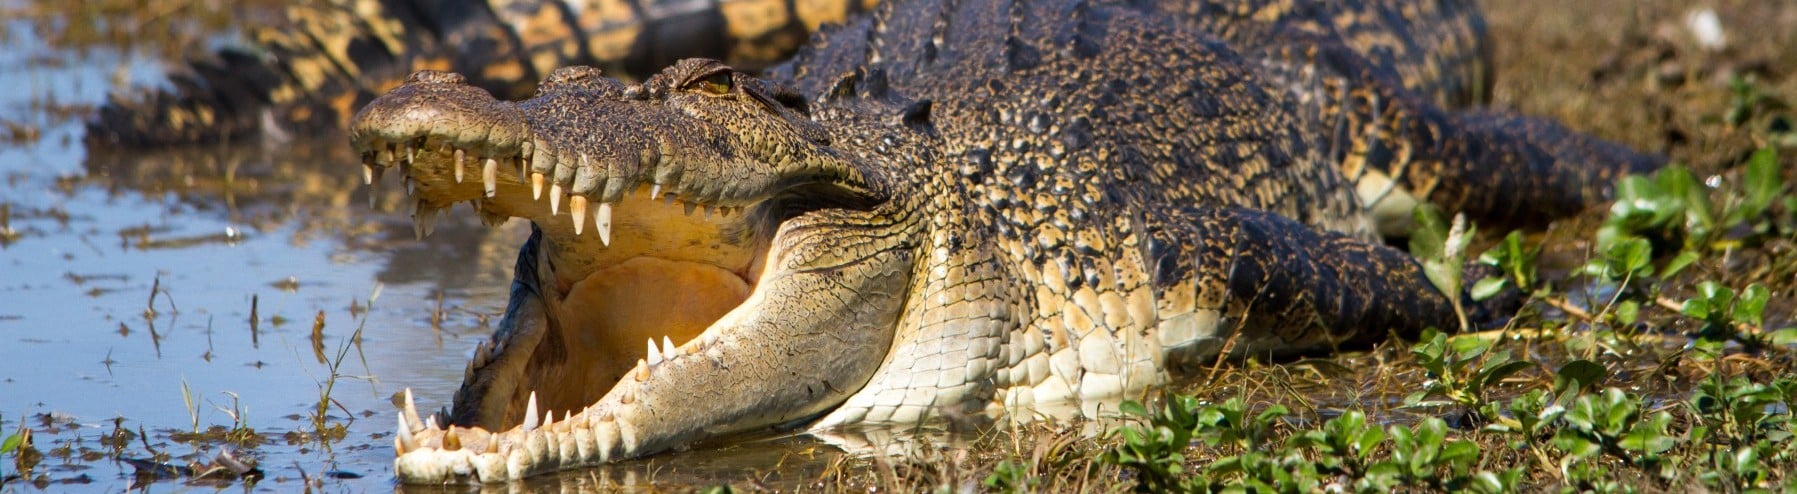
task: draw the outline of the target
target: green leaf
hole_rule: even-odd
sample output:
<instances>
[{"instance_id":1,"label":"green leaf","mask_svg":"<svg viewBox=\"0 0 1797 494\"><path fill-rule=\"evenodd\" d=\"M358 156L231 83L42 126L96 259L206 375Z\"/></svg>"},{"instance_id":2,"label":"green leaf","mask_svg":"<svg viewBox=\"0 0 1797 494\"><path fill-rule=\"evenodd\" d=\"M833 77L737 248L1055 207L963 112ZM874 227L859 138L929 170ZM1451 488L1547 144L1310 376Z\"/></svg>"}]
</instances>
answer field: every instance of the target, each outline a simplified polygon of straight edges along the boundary
<instances>
[{"instance_id":1,"label":"green leaf","mask_svg":"<svg viewBox=\"0 0 1797 494\"><path fill-rule=\"evenodd\" d=\"M1733 321L1740 323L1746 323L1756 328L1760 327L1763 322L1763 312L1770 295L1766 287L1755 282L1744 289L1732 309L1730 317Z\"/></svg>"},{"instance_id":2,"label":"green leaf","mask_svg":"<svg viewBox=\"0 0 1797 494\"><path fill-rule=\"evenodd\" d=\"M1679 272L1701 259L1701 254L1695 250L1687 249L1681 251L1672 259L1667 263L1661 275L1662 279L1669 279Z\"/></svg>"},{"instance_id":3,"label":"green leaf","mask_svg":"<svg viewBox=\"0 0 1797 494\"><path fill-rule=\"evenodd\" d=\"M1579 359L1567 363L1556 371L1554 389L1557 394L1564 395L1576 394L1582 390L1591 388L1606 378L1608 370L1602 365L1589 360Z\"/></svg>"},{"instance_id":4,"label":"green leaf","mask_svg":"<svg viewBox=\"0 0 1797 494\"><path fill-rule=\"evenodd\" d=\"M1711 309L1707 300L1702 298L1693 298L1683 302L1680 307L1680 313L1693 318L1700 319L1707 319L1711 313Z\"/></svg>"},{"instance_id":5,"label":"green leaf","mask_svg":"<svg viewBox=\"0 0 1797 494\"><path fill-rule=\"evenodd\" d=\"M1715 216L1710 212L1708 189L1698 181L1688 168L1681 166L1672 166L1661 170L1655 175L1668 200L1677 201L1685 214L1685 226L1690 233L1699 236L1715 228Z\"/></svg>"},{"instance_id":6,"label":"green leaf","mask_svg":"<svg viewBox=\"0 0 1797 494\"><path fill-rule=\"evenodd\" d=\"M1149 418L1153 416L1147 409L1145 405L1139 402L1132 400L1126 400L1119 404L1119 411L1126 414L1140 417Z\"/></svg>"},{"instance_id":7,"label":"green leaf","mask_svg":"<svg viewBox=\"0 0 1797 494\"><path fill-rule=\"evenodd\" d=\"M1677 443L1677 438L1666 435L1666 431L1672 420L1671 415L1665 412L1658 412L1647 420L1637 424L1617 443L1624 449L1641 452L1651 456L1657 455L1674 447Z\"/></svg>"},{"instance_id":8,"label":"green leaf","mask_svg":"<svg viewBox=\"0 0 1797 494\"><path fill-rule=\"evenodd\" d=\"M1777 147L1766 147L1755 152L1747 161L1744 180L1746 202L1740 206L1745 220L1759 216L1783 190L1783 183L1777 166Z\"/></svg>"},{"instance_id":9,"label":"green leaf","mask_svg":"<svg viewBox=\"0 0 1797 494\"><path fill-rule=\"evenodd\" d=\"M1414 208L1412 212L1414 222L1409 243L1409 249L1412 255L1420 259L1436 259L1442 257L1446 245L1448 226L1437 209L1431 205L1424 203Z\"/></svg>"},{"instance_id":10,"label":"green leaf","mask_svg":"<svg viewBox=\"0 0 1797 494\"><path fill-rule=\"evenodd\" d=\"M1477 301L1482 301L1487 300L1501 292L1510 282L1509 278L1499 277L1486 277L1475 283L1470 292L1471 297Z\"/></svg>"},{"instance_id":11,"label":"green leaf","mask_svg":"<svg viewBox=\"0 0 1797 494\"><path fill-rule=\"evenodd\" d=\"M1623 325L1633 325L1639 318L1639 312L1640 306L1638 301L1632 300L1624 300L1617 304L1615 312L1618 321Z\"/></svg>"},{"instance_id":12,"label":"green leaf","mask_svg":"<svg viewBox=\"0 0 1797 494\"><path fill-rule=\"evenodd\" d=\"M1484 370L1480 373L1483 386L1489 386L1496 383L1509 376L1521 370L1531 367L1534 363L1526 361L1510 361Z\"/></svg>"},{"instance_id":13,"label":"green leaf","mask_svg":"<svg viewBox=\"0 0 1797 494\"><path fill-rule=\"evenodd\" d=\"M1797 328L1784 328L1770 333L1769 338L1772 345L1779 346L1790 346L1797 345Z\"/></svg>"},{"instance_id":14,"label":"green leaf","mask_svg":"<svg viewBox=\"0 0 1797 494\"><path fill-rule=\"evenodd\" d=\"M1619 278L1626 276L1649 274L1652 251L1651 243L1646 239L1638 237L1631 237L1620 240L1605 252L1611 276Z\"/></svg>"},{"instance_id":15,"label":"green leaf","mask_svg":"<svg viewBox=\"0 0 1797 494\"><path fill-rule=\"evenodd\" d=\"M0 441L0 454L8 454L14 452L21 444L23 435L15 433L5 437L3 441Z\"/></svg>"}]
</instances>

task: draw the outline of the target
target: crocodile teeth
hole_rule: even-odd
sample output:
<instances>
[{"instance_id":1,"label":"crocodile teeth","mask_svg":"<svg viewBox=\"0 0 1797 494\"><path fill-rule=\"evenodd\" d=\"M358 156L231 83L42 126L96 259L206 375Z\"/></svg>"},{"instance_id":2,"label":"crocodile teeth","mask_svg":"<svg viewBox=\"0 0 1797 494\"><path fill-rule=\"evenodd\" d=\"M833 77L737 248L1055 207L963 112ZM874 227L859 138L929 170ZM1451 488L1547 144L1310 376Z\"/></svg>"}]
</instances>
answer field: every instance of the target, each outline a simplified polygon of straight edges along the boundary
<instances>
[{"instance_id":1,"label":"crocodile teeth","mask_svg":"<svg viewBox=\"0 0 1797 494\"><path fill-rule=\"evenodd\" d=\"M550 196L551 214L554 215L559 214L559 209L562 195L562 189L560 184L551 184L550 191Z\"/></svg>"},{"instance_id":2,"label":"crocodile teeth","mask_svg":"<svg viewBox=\"0 0 1797 494\"><path fill-rule=\"evenodd\" d=\"M437 216L437 210L428 209L421 198L415 204L413 216L415 235L419 241L427 237L433 232Z\"/></svg>"},{"instance_id":3,"label":"crocodile teeth","mask_svg":"<svg viewBox=\"0 0 1797 494\"><path fill-rule=\"evenodd\" d=\"M532 139L529 151L531 165L533 170L540 172L549 172L553 170L555 163L553 155L546 150L547 146L539 141Z\"/></svg>"},{"instance_id":4,"label":"crocodile teeth","mask_svg":"<svg viewBox=\"0 0 1797 494\"><path fill-rule=\"evenodd\" d=\"M464 181L465 171L465 152L461 149L456 149L454 152L454 176L455 182L459 184Z\"/></svg>"},{"instance_id":5,"label":"crocodile teeth","mask_svg":"<svg viewBox=\"0 0 1797 494\"><path fill-rule=\"evenodd\" d=\"M415 195L415 182L409 174L406 174L404 181L404 186L405 192L408 197Z\"/></svg>"},{"instance_id":6,"label":"crocodile teeth","mask_svg":"<svg viewBox=\"0 0 1797 494\"><path fill-rule=\"evenodd\" d=\"M541 200L545 178L544 174L537 172L532 172L530 176L533 200Z\"/></svg>"},{"instance_id":7,"label":"crocodile teeth","mask_svg":"<svg viewBox=\"0 0 1797 494\"><path fill-rule=\"evenodd\" d=\"M491 346L489 342L482 342L477 347L471 360L471 368L483 368L488 364L491 358Z\"/></svg>"},{"instance_id":8,"label":"crocodile teeth","mask_svg":"<svg viewBox=\"0 0 1797 494\"><path fill-rule=\"evenodd\" d=\"M441 449L445 451L456 451L461 449L461 442L455 426L451 424L444 436Z\"/></svg>"},{"instance_id":9,"label":"crocodile teeth","mask_svg":"<svg viewBox=\"0 0 1797 494\"><path fill-rule=\"evenodd\" d=\"M405 158L405 163L409 164L414 162L416 157L416 149L412 144L407 144L404 146Z\"/></svg>"},{"instance_id":10,"label":"crocodile teeth","mask_svg":"<svg viewBox=\"0 0 1797 494\"><path fill-rule=\"evenodd\" d=\"M365 185L373 185L377 173L377 169L370 160L365 160L362 166Z\"/></svg>"},{"instance_id":11,"label":"crocodile teeth","mask_svg":"<svg viewBox=\"0 0 1797 494\"><path fill-rule=\"evenodd\" d=\"M485 162L482 172L482 179L485 196L491 198L496 196L497 178L497 169L498 165L496 160L492 158L488 158Z\"/></svg>"},{"instance_id":12,"label":"crocodile teeth","mask_svg":"<svg viewBox=\"0 0 1797 494\"><path fill-rule=\"evenodd\" d=\"M594 219L598 234L603 245L609 246L609 242L611 237L612 215L612 208L611 204L602 202L598 206Z\"/></svg>"},{"instance_id":13,"label":"crocodile teeth","mask_svg":"<svg viewBox=\"0 0 1797 494\"><path fill-rule=\"evenodd\" d=\"M677 346L673 344L670 338L664 335L662 342L664 359L670 360L677 355L679 355Z\"/></svg>"},{"instance_id":14,"label":"crocodile teeth","mask_svg":"<svg viewBox=\"0 0 1797 494\"><path fill-rule=\"evenodd\" d=\"M654 338L647 339L647 351L646 364L649 366L654 366L660 364L663 359Z\"/></svg>"},{"instance_id":15,"label":"crocodile teeth","mask_svg":"<svg viewBox=\"0 0 1797 494\"><path fill-rule=\"evenodd\" d=\"M530 395L526 410L524 416L524 421L521 427L523 431L528 432L537 428L539 424L538 406L536 393L533 390Z\"/></svg>"},{"instance_id":16,"label":"crocodile teeth","mask_svg":"<svg viewBox=\"0 0 1797 494\"><path fill-rule=\"evenodd\" d=\"M650 191L649 199L652 201L658 198L661 194L661 184L653 184Z\"/></svg>"},{"instance_id":17,"label":"crocodile teeth","mask_svg":"<svg viewBox=\"0 0 1797 494\"><path fill-rule=\"evenodd\" d=\"M684 211L685 215L690 216L695 212L697 208L697 204L693 203L684 203Z\"/></svg>"},{"instance_id":18,"label":"crocodile teeth","mask_svg":"<svg viewBox=\"0 0 1797 494\"><path fill-rule=\"evenodd\" d=\"M636 368L637 370L635 377L638 382L642 382L647 380L649 376L649 367L644 359L640 359ZM651 341L651 347L653 344L652 339Z\"/></svg>"},{"instance_id":19,"label":"crocodile teeth","mask_svg":"<svg viewBox=\"0 0 1797 494\"><path fill-rule=\"evenodd\" d=\"M403 392L403 408L401 416L401 421L405 428L408 432L408 436L412 433L422 430L423 426L418 413L412 393L410 388L405 388Z\"/></svg>"},{"instance_id":20,"label":"crocodile teeth","mask_svg":"<svg viewBox=\"0 0 1797 494\"><path fill-rule=\"evenodd\" d=\"M407 422L405 414L402 412L396 414L398 421L398 428L395 433L395 447L398 454L402 455L409 451L418 449L418 445Z\"/></svg>"},{"instance_id":21,"label":"crocodile teeth","mask_svg":"<svg viewBox=\"0 0 1797 494\"><path fill-rule=\"evenodd\" d=\"M586 220L586 212L588 201L585 196L579 195L573 195L570 201L570 213L573 223L573 229L576 236L580 235L583 231Z\"/></svg>"}]
</instances>

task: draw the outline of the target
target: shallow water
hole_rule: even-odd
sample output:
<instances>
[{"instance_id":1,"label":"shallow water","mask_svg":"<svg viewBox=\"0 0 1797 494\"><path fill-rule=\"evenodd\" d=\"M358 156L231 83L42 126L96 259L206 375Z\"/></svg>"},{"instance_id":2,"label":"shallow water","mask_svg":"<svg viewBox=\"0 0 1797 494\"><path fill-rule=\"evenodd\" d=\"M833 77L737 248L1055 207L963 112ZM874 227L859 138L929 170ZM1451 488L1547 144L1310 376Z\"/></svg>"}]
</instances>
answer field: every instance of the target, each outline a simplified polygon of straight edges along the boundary
<instances>
[{"instance_id":1,"label":"shallow water","mask_svg":"<svg viewBox=\"0 0 1797 494\"><path fill-rule=\"evenodd\" d=\"M5 483L5 490L91 491L182 490L191 485L237 489L233 483L146 482L116 457L145 458L164 452L176 463L210 459L226 446L218 441L179 441L182 432L245 425L267 439L259 446L231 450L258 461L266 475L255 490L296 491L306 478L331 491L390 490L395 394L412 388L423 410L445 406L459 382L470 351L502 313L515 250L527 232L516 222L495 230L483 227L469 214L451 214L425 242L416 242L394 177L388 177L372 210L355 161L341 138L146 153L86 148L81 144L80 111L102 102L117 80L150 81L164 69L152 57L101 48L52 46L44 40L45 20L9 17L0 33L0 136L17 127L17 138L0 145L0 437L26 424L44 458L26 479ZM656 483L696 485L745 480L792 486L816 475L837 453L814 439L780 438L545 478L520 487L551 489ZM317 430L312 418L327 382L331 384L326 422L347 427L343 437L326 441L305 438ZM101 441L119 429L147 432L148 437L109 446ZM18 473L11 461L0 463L0 477ZM9 13L21 6L0 1Z\"/></svg>"}]
</instances>

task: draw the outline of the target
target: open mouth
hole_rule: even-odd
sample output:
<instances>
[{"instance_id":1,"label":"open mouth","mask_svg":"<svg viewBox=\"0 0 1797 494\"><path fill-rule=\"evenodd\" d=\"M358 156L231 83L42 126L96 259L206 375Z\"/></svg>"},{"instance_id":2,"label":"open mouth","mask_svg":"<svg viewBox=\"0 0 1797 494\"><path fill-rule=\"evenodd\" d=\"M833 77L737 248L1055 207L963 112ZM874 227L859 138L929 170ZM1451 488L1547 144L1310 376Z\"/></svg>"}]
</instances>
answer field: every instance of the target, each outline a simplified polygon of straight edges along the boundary
<instances>
[{"instance_id":1,"label":"open mouth","mask_svg":"<svg viewBox=\"0 0 1797 494\"><path fill-rule=\"evenodd\" d=\"M438 213L459 202L470 202L487 223L515 217L532 221L532 237L521 250L507 311L493 337L476 348L448 416L421 420L408 395L395 438L396 472L405 482L515 478L533 472L649 454L703 438L813 417L846 398L872 375L888 348L905 289L912 244L886 217L870 211L887 199L847 156L828 146L820 129L756 88L720 83L733 75L709 61L691 61L669 69L671 74L696 71L697 89L672 95L600 78L594 68L571 68L550 75L535 98L518 103L498 101L453 74L425 71L364 107L351 124L353 147L363 155L365 179L374 184L385 169L398 169L414 202L415 229L427 236Z\"/></svg>"},{"instance_id":2,"label":"open mouth","mask_svg":"<svg viewBox=\"0 0 1797 494\"><path fill-rule=\"evenodd\" d=\"M762 272L775 222L765 206L718 208L683 202L649 186L638 188L594 217L595 223L574 234L572 215L565 211L537 228L534 274L543 312L541 325L517 324L476 348L449 422L500 430L524 423L534 393L536 414L565 415L593 404L638 365L652 366L673 355L750 296Z\"/></svg>"}]
</instances>

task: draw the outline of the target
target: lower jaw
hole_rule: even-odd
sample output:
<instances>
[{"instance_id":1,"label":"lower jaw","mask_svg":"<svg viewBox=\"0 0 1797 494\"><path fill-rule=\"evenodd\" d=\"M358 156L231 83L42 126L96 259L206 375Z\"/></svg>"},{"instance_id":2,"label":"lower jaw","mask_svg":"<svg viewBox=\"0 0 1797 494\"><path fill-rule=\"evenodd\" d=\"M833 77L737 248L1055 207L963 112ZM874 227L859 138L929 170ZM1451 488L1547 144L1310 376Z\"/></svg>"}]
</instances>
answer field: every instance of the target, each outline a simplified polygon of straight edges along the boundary
<instances>
[{"instance_id":1,"label":"lower jaw","mask_svg":"<svg viewBox=\"0 0 1797 494\"><path fill-rule=\"evenodd\" d=\"M567 412L577 412L598 401L645 356L648 345L661 345L664 340L679 346L694 338L745 300L753 287L737 273L709 264L639 256L595 271L572 285L558 303L549 304L553 326L539 343L525 367L504 419L506 428L521 423L530 393L537 394L539 413L549 412L558 417Z\"/></svg>"}]
</instances>

